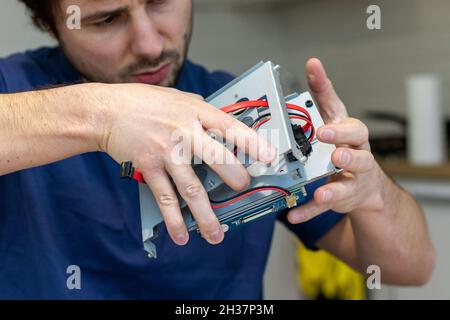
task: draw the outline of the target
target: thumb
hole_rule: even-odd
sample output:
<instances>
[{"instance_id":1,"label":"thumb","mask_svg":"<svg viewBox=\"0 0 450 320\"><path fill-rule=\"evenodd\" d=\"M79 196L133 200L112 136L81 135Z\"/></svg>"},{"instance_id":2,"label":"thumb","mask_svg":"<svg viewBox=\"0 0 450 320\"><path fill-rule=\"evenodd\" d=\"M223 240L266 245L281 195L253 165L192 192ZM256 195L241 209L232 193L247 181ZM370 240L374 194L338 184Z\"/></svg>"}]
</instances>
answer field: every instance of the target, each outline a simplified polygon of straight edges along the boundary
<instances>
[{"instance_id":1,"label":"thumb","mask_svg":"<svg viewBox=\"0 0 450 320\"><path fill-rule=\"evenodd\" d=\"M325 70L320 60L316 58L310 58L306 64L306 72L309 85L311 92L318 104L319 110L326 124L332 122L338 123L341 122L344 118L349 117L345 106L338 96L333 87L332 83L328 78Z\"/></svg>"}]
</instances>

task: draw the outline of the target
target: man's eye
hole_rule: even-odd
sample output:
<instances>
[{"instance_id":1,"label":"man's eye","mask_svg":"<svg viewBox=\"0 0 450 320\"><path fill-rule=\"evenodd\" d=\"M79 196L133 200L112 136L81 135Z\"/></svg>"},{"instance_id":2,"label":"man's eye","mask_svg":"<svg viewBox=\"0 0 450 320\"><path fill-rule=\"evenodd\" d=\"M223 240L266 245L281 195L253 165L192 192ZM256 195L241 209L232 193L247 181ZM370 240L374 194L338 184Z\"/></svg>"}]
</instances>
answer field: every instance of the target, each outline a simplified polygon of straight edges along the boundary
<instances>
[{"instance_id":1,"label":"man's eye","mask_svg":"<svg viewBox=\"0 0 450 320\"><path fill-rule=\"evenodd\" d=\"M111 25L116 21L118 17L116 16L110 16L102 20L95 23L96 26L106 26Z\"/></svg>"},{"instance_id":2,"label":"man's eye","mask_svg":"<svg viewBox=\"0 0 450 320\"><path fill-rule=\"evenodd\" d=\"M149 0L147 3L147 5L152 6L158 6L166 4L169 1L165 0Z\"/></svg>"},{"instance_id":3,"label":"man's eye","mask_svg":"<svg viewBox=\"0 0 450 320\"><path fill-rule=\"evenodd\" d=\"M115 19L115 17L110 17L106 18L103 22L103 23L108 24L112 23Z\"/></svg>"}]
</instances>

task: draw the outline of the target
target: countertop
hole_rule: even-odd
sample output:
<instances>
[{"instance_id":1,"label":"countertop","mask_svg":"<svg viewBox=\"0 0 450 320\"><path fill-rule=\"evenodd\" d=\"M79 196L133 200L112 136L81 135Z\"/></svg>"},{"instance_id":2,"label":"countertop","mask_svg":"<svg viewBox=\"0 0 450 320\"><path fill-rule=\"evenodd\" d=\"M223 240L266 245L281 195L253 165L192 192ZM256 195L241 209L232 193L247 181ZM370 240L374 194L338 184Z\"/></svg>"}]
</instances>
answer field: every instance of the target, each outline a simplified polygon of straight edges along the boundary
<instances>
[{"instance_id":1,"label":"countertop","mask_svg":"<svg viewBox=\"0 0 450 320\"><path fill-rule=\"evenodd\" d=\"M378 157L377 161L386 173L391 177L412 178L437 179L435 180L448 180L450 183L450 162L441 165L425 166L411 165L407 160L403 159L379 159Z\"/></svg>"}]
</instances>

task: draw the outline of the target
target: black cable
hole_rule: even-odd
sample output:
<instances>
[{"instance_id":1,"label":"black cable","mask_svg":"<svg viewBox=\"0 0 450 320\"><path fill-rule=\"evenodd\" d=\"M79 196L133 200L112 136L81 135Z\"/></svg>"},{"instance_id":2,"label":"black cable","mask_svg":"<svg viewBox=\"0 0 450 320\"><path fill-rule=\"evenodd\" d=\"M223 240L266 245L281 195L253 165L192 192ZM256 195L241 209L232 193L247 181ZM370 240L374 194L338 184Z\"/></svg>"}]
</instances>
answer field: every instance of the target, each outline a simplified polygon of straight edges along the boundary
<instances>
[{"instance_id":1,"label":"black cable","mask_svg":"<svg viewBox=\"0 0 450 320\"><path fill-rule=\"evenodd\" d=\"M220 200L214 200L210 198L210 202L213 203L218 204L228 202L233 200L245 194L250 192L260 190L258 189L272 188L280 190L285 192L288 194L292 194L286 189L281 187L275 186L260 186L262 187L257 187L246 190L228 198Z\"/></svg>"}]
</instances>

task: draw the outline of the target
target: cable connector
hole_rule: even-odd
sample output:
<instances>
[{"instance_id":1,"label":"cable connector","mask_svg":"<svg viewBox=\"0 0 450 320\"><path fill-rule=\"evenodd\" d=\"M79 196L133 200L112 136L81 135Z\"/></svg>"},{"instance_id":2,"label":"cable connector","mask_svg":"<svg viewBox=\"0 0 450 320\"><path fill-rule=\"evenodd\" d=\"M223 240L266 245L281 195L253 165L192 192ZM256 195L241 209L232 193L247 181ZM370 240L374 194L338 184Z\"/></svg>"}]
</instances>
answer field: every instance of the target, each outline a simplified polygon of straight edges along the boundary
<instances>
[{"instance_id":1,"label":"cable connector","mask_svg":"<svg viewBox=\"0 0 450 320\"><path fill-rule=\"evenodd\" d=\"M126 161L128 162L122 162L121 167L120 176L121 178L125 178L132 179L135 169L131 161Z\"/></svg>"},{"instance_id":2,"label":"cable connector","mask_svg":"<svg viewBox=\"0 0 450 320\"><path fill-rule=\"evenodd\" d=\"M143 176L140 172L135 169L131 161L126 161L128 162L122 162L121 164L120 177L123 178L129 179L133 179L141 183L145 183Z\"/></svg>"},{"instance_id":3,"label":"cable connector","mask_svg":"<svg viewBox=\"0 0 450 320\"><path fill-rule=\"evenodd\" d=\"M298 196L297 194L293 193L285 197L286 203L288 208L292 208L296 206L297 206L297 202L299 197Z\"/></svg>"}]
</instances>

